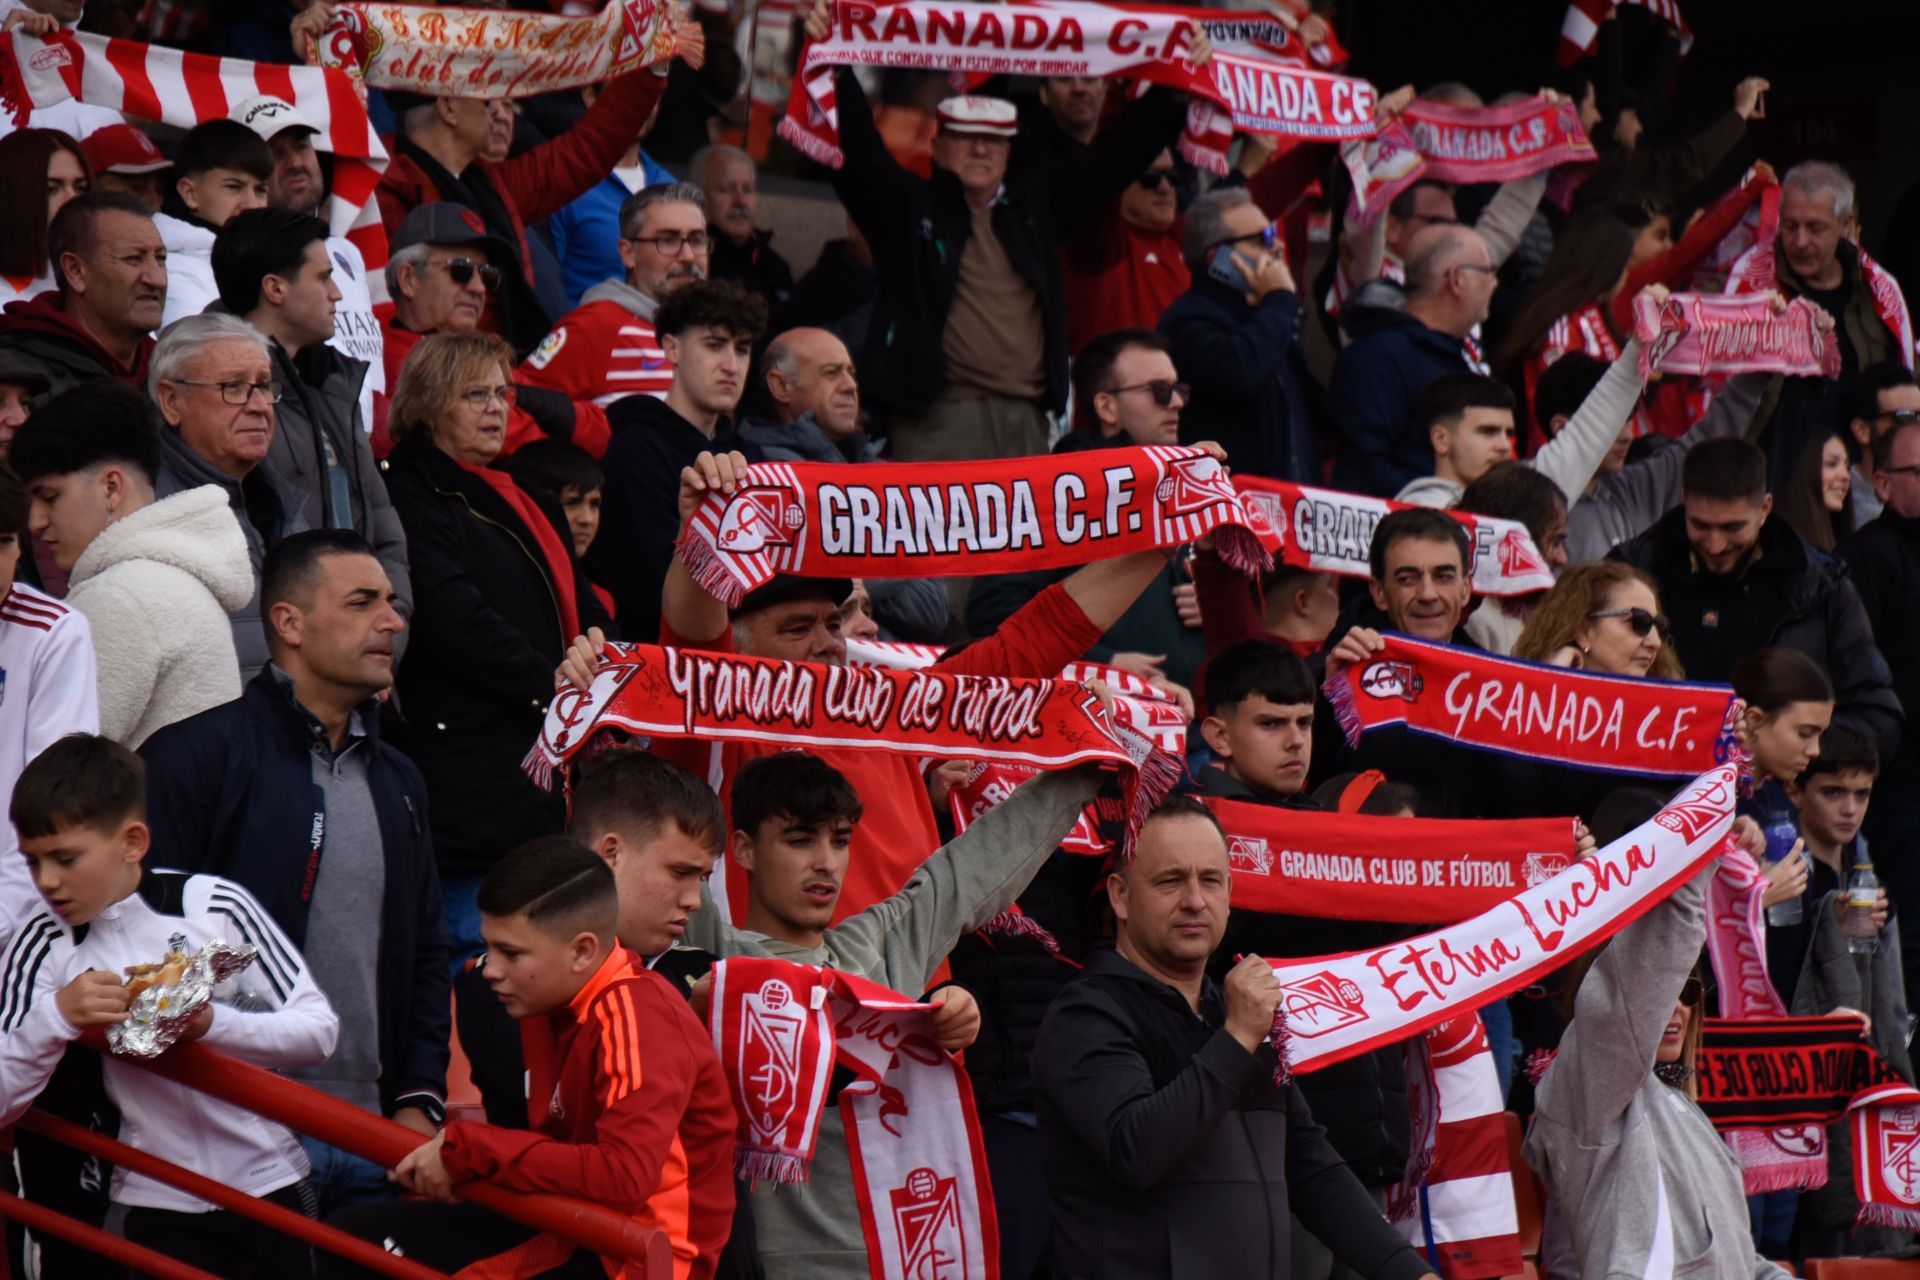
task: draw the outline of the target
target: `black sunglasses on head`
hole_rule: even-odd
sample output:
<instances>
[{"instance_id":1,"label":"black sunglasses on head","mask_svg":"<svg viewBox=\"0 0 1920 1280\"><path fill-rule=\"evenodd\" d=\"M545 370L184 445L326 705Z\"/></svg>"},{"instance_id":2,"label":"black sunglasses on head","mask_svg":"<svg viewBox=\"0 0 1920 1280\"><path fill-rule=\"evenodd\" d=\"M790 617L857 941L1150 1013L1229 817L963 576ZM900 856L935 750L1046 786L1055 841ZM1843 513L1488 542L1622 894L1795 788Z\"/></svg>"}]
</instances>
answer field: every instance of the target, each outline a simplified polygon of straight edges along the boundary
<instances>
[{"instance_id":1,"label":"black sunglasses on head","mask_svg":"<svg viewBox=\"0 0 1920 1280\"><path fill-rule=\"evenodd\" d=\"M1684 984L1679 994L1679 1002L1690 1008L1698 1007L1704 995L1704 985L1701 979L1697 977L1689 977Z\"/></svg>"},{"instance_id":2,"label":"black sunglasses on head","mask_svg":"<svg viewBox=\"0 0 1920 1280\"><path fill-rule=\"evenodd\" d=\"M1132 391L1147 390L1158 407L1165 408L1170 406L1177 395L1184 403L1190 399L1191 386L1187 383L1156 379L1146 382L1110 388L1107 393L1117 395Z\"/></svg>"},{"instance_id":3,"label":"black sunglasses on head","mask_svg":"<svg viewBox=\"0 0 1920 1280\"><path fill-rule=\"evenodd\" d=\"M1637 636L1645 638L1656 627L1663 637L1671 633L1670 622L1666 616L1655 614L1643 608L1636 607L1629 609L1611 609L1595 611L1587 615L1593 620L1618 617L1626 619L1628 625Z\"/></svg>"}]
</instances>

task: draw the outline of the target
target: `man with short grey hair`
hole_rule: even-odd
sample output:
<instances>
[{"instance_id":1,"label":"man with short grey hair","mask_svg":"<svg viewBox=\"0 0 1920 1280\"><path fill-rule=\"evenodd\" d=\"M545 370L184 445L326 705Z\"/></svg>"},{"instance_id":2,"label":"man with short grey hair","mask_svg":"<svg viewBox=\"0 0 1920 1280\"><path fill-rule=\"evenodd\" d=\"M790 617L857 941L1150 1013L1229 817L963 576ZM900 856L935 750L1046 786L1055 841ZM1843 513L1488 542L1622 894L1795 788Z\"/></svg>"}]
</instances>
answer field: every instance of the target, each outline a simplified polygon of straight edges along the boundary
<instances>
[{"instance_id":1,"label":"man with short grey hair","mask_svg":"<svg viewBox=\"0 0 1920 1280\"><path fill-rule=\"evenodd\" d=\"M247 605L228 614L243 681L251 679L269 660L266 639L258 608L259 577L267 550L284 537L305 527L300 515L302 495L266 462L275 427L276 390L267 340L245 320L220 312L183 317L162 331L150 364L148 391L165 421L154 494L161 499L208 484L222 488L247 540L255 586Z\"/></svg>"},{"instance_id":2,"label":"man with short grey hair","mask_svg":"<svg viewBox=\"0 0 1920 1280\"><path fill-rule=\"evenodd\" d=\"M769 246L773 231L757 228L757 174L753 158L739 147L717 144L696 151L688 167L688 177L705 191L711 250L709 278L732 281L765 299L769 309L769 333L784 332L795 281L787 260Z\"/></svg>"}]
</instances>

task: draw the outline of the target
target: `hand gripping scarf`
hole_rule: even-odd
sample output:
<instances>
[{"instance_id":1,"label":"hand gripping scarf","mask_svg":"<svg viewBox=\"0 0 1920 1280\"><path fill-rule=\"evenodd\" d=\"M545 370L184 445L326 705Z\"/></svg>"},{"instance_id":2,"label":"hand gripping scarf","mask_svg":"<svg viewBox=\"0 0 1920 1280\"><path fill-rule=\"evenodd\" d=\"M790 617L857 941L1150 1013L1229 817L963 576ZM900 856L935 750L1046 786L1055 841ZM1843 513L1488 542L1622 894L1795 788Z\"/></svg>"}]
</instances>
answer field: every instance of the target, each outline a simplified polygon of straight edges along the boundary
<instances>
[{"instance_id":1,"label":"hand gripping scarf","mask_svg":"<svg viewBox=\"0 0 1920 1280\"><path fill-rule=\"evenodd\" d=\"M1096 698L1082 687L1057 680L941 674L933 672L789 662L747 656L618 643L607 645L606 656L586 692L565 685L556 694L522 768L542 787L606 729L646 737L755 741L797 749L872 750L943 759L985 760L1051 770L1095 761L1122 772L1128 837L1177 779L1180 763L1136 734L1113 724Z\"/></svg>"},{"instance_id":2,"label":"hand gripping scarf","mask_svg":"<svg viewBox=\"0 0 1920 1280\"><path fill-rule=\"evenodd\" d=\"M1818 1159L1824 1174L1824 1126L1851 1115L1854 1128L1854 1191L1862 1206L1857 1223L1920 1230L1920 1095L1863 1039L1858 1019L1844 1016L1705 1021L1697 1075L1700 1108L1730 1140L1739 1134L1762 1134L1792 1159ZM1817 1136L1820 1144L1807 1151L1803 1135Z\"/></svg>"},{"instance_id":3,"label":"hand gripping scarf","mask_svg":"<svg viewBox=\"0 0 1920 1280\"><path fill-rule=\"evenodd\" d=\"M935 1274L955 1280L998 1280L998 1245L990 1182L970 1085L959 1062L937 1046L930 1032L932 1007L850 974L769 959L735 957L714 966L711 1000L713 1044L730 1084L737 1116L735 1174L752 1182L803 1182L814 1151L834 1065L845 1067L857 1077L839 1096L873 1280L914 1280Z\"/></svg>"},{"instance_id":4,"label":"hand gripping scarf","mask_svg":"<svg viewBox=\"0 0 1920 1280\"><path fill-rule=\"evenodd\" d=\"M1327 678L1323 689L1351 745L1365 732L1390 725L1475 748L1606 772L1659 776L1690 774L1736 758L1739 744L1728 724L1733 696L1728 686L1606 675L1502 657L1386 632L1384 650Z\"/></svg>"},{"instance_id":5,"label":"hand gripping scarf","mask_svg":"<svg viewBox=\"0 0 1920 1280\"><path fill-rule=\"evenodd\" d=\"M317 131L312 145L335 156L329 194L321 212L332 234L349 239L359 251L367 268L366 284L374 303L386 302L383 270L388 260L387 242L373 194L389 158L370 123L361 97L350 78L337 70L220 58L91 34L62 32L43 40L18 30L0 35L0 103L18 126L25 124L29 111L72 100L185 129L209 120L228 118L233 109L253 96L272 95L292 104Z\"/></svg>"},{"instance_id":6,"label":"hand gripping scarf","mask_svg":"<svg viewBox=\"0 0 1920 1280\"><path fill-rule=\"evenodd\" d=\"M1306 67L1298 56L1276 56L1260 46L1286 41L1285 25L1272 19L1273 36L1219 48L1211 65L1196 70L1189 55L1189 11L1137 5L1122 7L1063 0L1017 6L913 0L876 4L863 0L837 0L828 39L806 44L780 134L809 157L832 168L842 164L832 71L841 66L909 67L973 75L1128 76L1190 93L1195 101L1180 149L1189 162L1225 172L1225 138L1236 129L1323 140L1339 140L1372 135L1374 90L1367 82Z\"/></svg>"},{"instance_id":7,"label":"hand gripping scarf","mask_svg":"<svg viewBox=\"0 0 1920 1280\"><path fill-rule=\"evenodd\" d=\"M1212 532L1222 558L1248 574L1270 566L1273 538L1262 516L1243 507L1223 466L1202 449L1153 446L988 461L869 464L756 463L731 498L711 492L678 542L679 553L701 587L730 605L778 574L888 578L991 574L1080 564L1149 549L1179 546Z\"/></svg>"},{"instance_id":8,"label":"hand gripping scarf","mask_svg":"<svg viewBox=\"0 0 1920 1280\"><path fill-rule=\"evenodd\" d=\"M1410 504L1254 476L1236 475L1233 481L1247 507L1261 512L1279 542L1278 555L1289 565L1342 576L1366 578L1371 575L1369 552L1375 526L1388 512L1409 509ZM1506 597L1530 594L1552 588L1554 577L1523 523L1446 509L1443 513L1463 524L1473 548L1473 590L1476 595Z\"/></svg>"},{"instance_id":9,"label":"hand gripping scarf","mask_svg":"<svg viewBox=\"0 0 1920 1280\"><path fill-rule=\"evenodd\" d=\"M1387 817L1301 810L1209 797L1205 801L1227 832L1234 909L1310 917L1422 924L1459 922L1488 910L1522 890L1568 870L1575 861L1574 823L1570 818L1492 821Z\"/></svg>"},{"instance_id":10,"label":"hand gripping scarf","mask_svg":"<svg viewBox=\"0 0 1920 1280\"><path fill-rule=\"evenodd\" d=\"M1911 370L1915 362L1915 335L1909 311L1897 281L1858 245L1853 245L1857 255L1861 279L1869 291L1873 307L1880 320L1893 335L1899 358ZM1775 236L1769 234L1745 253L1733 266L1726 284L1727 294L1749 294L1778 289ZM1844 318L1835 316L1836 325Z\"/></svg>"},{"instance_id":11,"label":"hand gripping scarf","mask_svg":"<svg viewBox=\"0 0 1920 1280\"><path fill-rule=\"evenodd\" d=\"M1274 1033L1284 1069L1305 1073L1409 1037L1497 999L1559 967L1624 928L1679 888L1719 852L1734 817L1739 769L1731 764L1699 775L1647 822L1574 864L1567 871L1524 890L1478 916L1407 941L1342 955L1273 963L1282 990Z\"/></svg>"},{"instance_id":12,"label":"hand gripping scarf","mask_svg":"<svg viewBox=\"0 0 1920 1280\"><path fill-rule=\"evenodd\" d=\"M1354 181L1348 216L1360 225L1371 221L1395 196L1422 179L1465 184L1500 183L1570 165L1592 164L1597 155L1579 122L1577 106L1569 102L1552 103L1537 98L1502 106L1472 109L1416 100L1371 138L1343 143L1340 155Z\"/></svg>"},{"instance_id":13,"label":"hand gripping scarf","mask_svg":"<svg viewBox=\"0 0 1920 1280\"><path fill-rule=\"evenodd\" d=\"M1801 376L1838 377L1842 366L1838 343L1833 331L1822 332L1817 323L1814 306L1804 298L1793 298L1783 313L1776 314L1766 294L1726 295L1676 293L1661 304L1643 292L1633 302L1634 336L1640 344L1639 370L1644 379L1657 371L1668 374L1709 374L1766 371Z\"/></svg>"},{"instance_id":14,"label":"hand gripping scarf","mask_svg":"<svg viewBox=\"0 0 1920 1280\"><path fill-rule=\"evenodd\" d=\"M597 83L677 55L696 68L702 64L705 43L696 25L675 22L670 5L661 0L610 0L596 15L573 17L492 8L354 2L336 5L335 17L317 45L320 64L344 70L374 86L432 95L454 94L481 99L518 98Z\"/></svg>"}]
</instances>

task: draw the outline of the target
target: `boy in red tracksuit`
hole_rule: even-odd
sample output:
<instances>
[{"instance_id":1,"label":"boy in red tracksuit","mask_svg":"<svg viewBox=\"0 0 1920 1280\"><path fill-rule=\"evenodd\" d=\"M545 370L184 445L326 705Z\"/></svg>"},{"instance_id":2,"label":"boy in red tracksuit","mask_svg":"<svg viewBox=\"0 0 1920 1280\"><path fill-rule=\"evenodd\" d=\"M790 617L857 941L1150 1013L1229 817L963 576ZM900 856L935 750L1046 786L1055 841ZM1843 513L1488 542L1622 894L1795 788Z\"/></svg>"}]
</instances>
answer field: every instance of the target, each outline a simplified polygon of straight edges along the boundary
<instances>
[{"instance_id":1,"label":"boy in red tracksuit","mask_svg":"<svg viewBox=\"0 0 1920 1280\"><path fill-rule=\"evenodd\" d=\"M479 1180L510 1190L559 1194L602 1203L668 1235L673 1247L675 1280L710 1280L731 1226L735 1202L731 1160L736 1116L707 1032L674 988L616 942L617 903L614 877L608 863L570 838L555 836L528 842L502 859L479 885L478 900L488 958L482 974L520 1025L528 1063L530 1132L456 1120L403 1159L390 1176L404 1189L450 1203L461 1185ZM473 1274L521 1279L597 1280L620 1275L619 1265L471 1205L408 1203L352 1207L332 1217L333 1225L449 1273L485 1260ZM324 1277L370 1274L323 1255L319 1274Z\"/></svg>"}]
</instances>

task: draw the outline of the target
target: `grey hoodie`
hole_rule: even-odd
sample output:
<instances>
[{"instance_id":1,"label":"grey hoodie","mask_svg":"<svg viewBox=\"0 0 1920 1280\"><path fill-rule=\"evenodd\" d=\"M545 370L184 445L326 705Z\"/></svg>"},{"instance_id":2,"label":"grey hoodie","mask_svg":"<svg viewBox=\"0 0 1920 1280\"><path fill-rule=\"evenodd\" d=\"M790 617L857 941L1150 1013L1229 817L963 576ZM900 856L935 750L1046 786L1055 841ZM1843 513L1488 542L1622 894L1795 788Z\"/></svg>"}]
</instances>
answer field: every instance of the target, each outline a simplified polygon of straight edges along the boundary
<instances>
[{"instance_id":1,"label":"grey hoodie","mask_svg":"<svg viewBox=\"0 0 1920 1280\"><path fill-rule=\"evenodd\" d=\"M845 440L835 441L818 423L809 412L790 422L768 422L743 424L739 429L740 437L756 446L767 462L819 462L840 464L872 462L879 459L879 447L870 440L864 432L856 432Z\"/></svg>"},{"instance_id":2,"label":"grey hoodie","mask_svg":"<svg viewBox=\"0 0 1920 1280\"><path fill-rule=\"evenodd\" d=\"M1705 891L1718 863L1710 863L1697 876L1614 938L1588 972L1578 992L1573 1020L1536 1092L1536 1112L1524 1153L1566 1218L1582 1280L1782 1280L1787 1273L1755 1253L1738 1162L1705 1115L1683 1091L1659 1080L1650 1069L1681 989L1705 942Z\"/></svg>"},{"instance_id":3,"label":"grey hoodie","mask_svg":"<svg viewBox=\"0 0 1920 1280\"><path fill-rule=\"evenodd\" d=\"M620 278L610 278L590 287L581 297L581 305L602 299L615 301L640 319L651 322L659 304L647 294Z\"/></svg>"}]
</instances>

